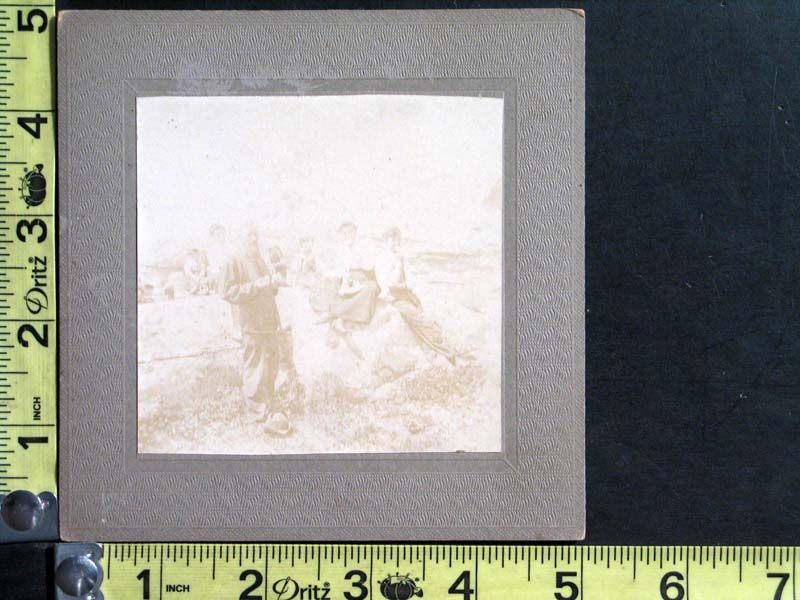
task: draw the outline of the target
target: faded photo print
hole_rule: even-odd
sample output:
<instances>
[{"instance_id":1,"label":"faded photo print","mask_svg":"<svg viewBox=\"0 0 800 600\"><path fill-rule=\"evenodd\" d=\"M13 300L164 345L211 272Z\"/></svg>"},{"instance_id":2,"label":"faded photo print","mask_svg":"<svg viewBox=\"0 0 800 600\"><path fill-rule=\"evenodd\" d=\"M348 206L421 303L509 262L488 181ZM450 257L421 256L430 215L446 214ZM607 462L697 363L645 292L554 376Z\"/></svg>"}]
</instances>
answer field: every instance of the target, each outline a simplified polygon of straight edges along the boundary
<instances>
[{"instance_id":1,"label":"faded photo print","mask_svg":"<svg viewBox=\"0 0 800 600\"><path fill-rule=\"evenodd\" d=\"M312 96L141 97L137 99L137 218L138 446L139 453L267 455L278 454L468 452L501 452L502 191L503 99L494 97L388 94Z\"/></svg>"}]
</instances>

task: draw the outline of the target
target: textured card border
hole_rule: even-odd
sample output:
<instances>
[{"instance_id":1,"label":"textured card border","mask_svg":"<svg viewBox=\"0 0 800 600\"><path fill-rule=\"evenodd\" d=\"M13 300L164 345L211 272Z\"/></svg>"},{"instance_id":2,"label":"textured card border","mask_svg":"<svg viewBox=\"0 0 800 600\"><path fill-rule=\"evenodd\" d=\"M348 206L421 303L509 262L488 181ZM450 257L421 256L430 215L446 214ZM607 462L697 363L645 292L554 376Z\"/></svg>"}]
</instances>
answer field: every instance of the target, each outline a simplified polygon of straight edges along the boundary
<instances>
[{"instance_id":1,"label":"textured card border","mask_svg":"<svg viewBox=\"0 0 800 600\"><path fill-rule=\"evenodd\" d=\"M61 533L64 539L140 540L461 539L576 539L584 534L583 324L583 15L572 11L498 11L301 12L287 13L67 12L59 18L60 444ZM135 158L130 151L136 94L206 94L219 86L224 93L328 93L364 89L454 93L502 93L506 101L504 140L504 444L502 454L443 454L208 457L136 454Z\"/></svg>"}]
</instances>

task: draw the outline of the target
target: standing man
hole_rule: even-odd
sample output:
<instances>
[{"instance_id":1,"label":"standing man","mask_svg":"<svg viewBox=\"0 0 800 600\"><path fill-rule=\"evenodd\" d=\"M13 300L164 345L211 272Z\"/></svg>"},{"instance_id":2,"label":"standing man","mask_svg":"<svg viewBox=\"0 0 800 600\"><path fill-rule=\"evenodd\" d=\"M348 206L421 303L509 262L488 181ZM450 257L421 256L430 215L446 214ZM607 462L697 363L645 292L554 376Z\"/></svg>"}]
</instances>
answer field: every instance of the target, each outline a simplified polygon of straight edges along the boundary
<instances>
[{"instance_id":1,"label":"standing man","mask_svg":"<svg viewBox=\"0 0 800 600\"><path fill-rule=\"evenodd\" d=\"M221 285L222 297L228 302L238 307L243 351L242 378L242 390L248 400L262 405L262 413L257 422L264 423L267 432L284 435L292 429L287 419L275 405L275 383L279 366L279 339L280 321L275 297L280 286L286 284L269 269L260 252L258 230L254 227L249 227L243 236L240 250L227 261L223 270Z\"/></svg>"}]
</instances>

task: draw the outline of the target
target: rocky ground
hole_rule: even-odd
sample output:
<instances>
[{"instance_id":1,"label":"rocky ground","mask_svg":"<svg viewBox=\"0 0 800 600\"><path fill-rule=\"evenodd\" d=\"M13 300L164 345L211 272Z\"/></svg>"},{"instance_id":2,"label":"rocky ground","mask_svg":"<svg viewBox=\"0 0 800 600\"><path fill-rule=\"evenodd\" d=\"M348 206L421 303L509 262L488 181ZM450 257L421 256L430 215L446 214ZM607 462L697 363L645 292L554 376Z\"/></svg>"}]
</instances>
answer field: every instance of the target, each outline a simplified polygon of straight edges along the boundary
<instances>
[{"instance_id":1,"label":"rocky ground","mask_svg":"<svg viewBox=\"0 0 800 600\"><path fill-rule=\"evenodd\" d=\"M149 453L264 454L362 452L500 451L500 383L499 352L484 353L486 332L469 301L474 295L465 295L465 302L443 305L436 317L457 345L475 351L475 360L461 362L455 367L421 346L390 306L382 306L369 328L351 335L365 357L359 360L325 325L314 325L305 289L283 289L279 295L282 320L293 329L296 378L284 369L277 381L282 390L282 405L294 428L286 438L267 434L255 421L255 414L240 392L240 354L229 306L214 296L192 296L139 305L139 451Z\"/></svg>"}]
</instances>

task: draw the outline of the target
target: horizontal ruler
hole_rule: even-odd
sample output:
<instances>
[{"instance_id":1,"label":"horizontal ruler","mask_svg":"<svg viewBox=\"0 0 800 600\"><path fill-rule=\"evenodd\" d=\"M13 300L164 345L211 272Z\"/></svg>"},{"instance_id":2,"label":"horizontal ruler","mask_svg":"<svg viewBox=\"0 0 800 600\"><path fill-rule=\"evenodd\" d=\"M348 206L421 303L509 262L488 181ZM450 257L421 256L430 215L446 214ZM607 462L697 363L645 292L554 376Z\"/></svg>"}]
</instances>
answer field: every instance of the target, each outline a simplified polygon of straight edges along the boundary
<instances>
[{"instance_id":1,"label":"horizontal ruler","mask_svg":"<svg viewBox=\"0 0 800 600\"><path fill-rule=\"evenodd\" d=\"M39 2L0 3L0 495L18 490L27 490L36 494L56 491L56 300L55 137L53 44L55 24L55 5Z\"/></svg>"},{"instance_id":2,"label":"horizontal ruler","mask_svg":"<svg viewBox=\"0 0 800 600\"><path fill-rule=\"evenodd\" d=\"M172 598L230 600L350 600L430 598L440 600L554 600L797 600L796 571L797 549L792 547L679 547L441 545L193 544L104 544L100 564L104 573L101 587L105 600L162 600Z\"/></svg>"}]
</instances>

